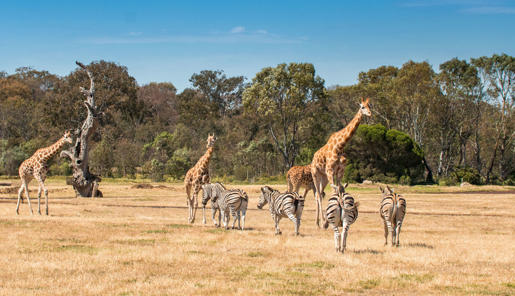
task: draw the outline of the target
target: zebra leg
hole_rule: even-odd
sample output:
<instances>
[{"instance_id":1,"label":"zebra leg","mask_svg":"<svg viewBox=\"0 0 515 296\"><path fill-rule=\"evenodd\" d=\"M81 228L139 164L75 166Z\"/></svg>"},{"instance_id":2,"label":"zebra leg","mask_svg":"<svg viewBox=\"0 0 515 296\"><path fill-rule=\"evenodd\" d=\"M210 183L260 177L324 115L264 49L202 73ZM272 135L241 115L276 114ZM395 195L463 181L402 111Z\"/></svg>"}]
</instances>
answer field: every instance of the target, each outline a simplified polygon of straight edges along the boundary
<instances>
[{"instance_id":1,"label":"zebra leg","mask_svg":"<svg viewBox=\"0 0 515 296\"><path fill-rule=\"evenodd\" d=\"M342 226L342 232L343 232L341 236L341 241L340 250L342 254L343 254L346 248L346 241L348 232L350 225L346 223L345 222Z\"/></svg>"},{"instance_id":2,"label":"zebra leg","mask_svg":"<svg viewBox=\"0 0 515 296\"><path fill-rule=\"evenodd\" d=\"M390 235L392 239L392 245L393 247L395 232L394 234L394 229L390 220L388 219L387 218L386 223L388 231L388 235ZM387 243L386 244L387 246Z\"/></svg>"},{"instance_id":3,"label":"zebra leg","mask_svg":"<svg viewBox=\"0 0 515 296\"><path fill-rule=\"evenodd\" d=\"M335 248L338 253L340 249L340 235L338 227L334 226L333 227L334 232Z\"/></svg>"},{"instance_id":4,"label":"zebra leg","mask_svg":"<svg viewBox=\"0 0 515 296\"><path fill-rule=\"evenodd\" d=\"M237 211L232 207L230 207L230 214L231 214L233 218L232 229L236 228L235 227L236 220L237 222L238 220L238 224L240 223L239 220L240 216L239 218L239 212Z\"/></svg>"},{"instance_id":5,"label":"zebra leg","mask_svg":"<svg viewBox=\"0 0 515 296\"><path fill-rule=\"evenodd\" d=\"M400 243L399 237L400 235L401 230L402 222L399 221L397 225L396 236L396 246L399 247Z\"/></svg>"},{"instance_id":6,"label":"zebra leg","mask_svg":"<svg viewBox=\"0 0 515 296\"><path fill-rule=\"evenodd\" d=\"M206 207L203 203L202 213L203 217L203 223L205 226L206 222L205 209L205 207Z\"/></svg>"},{"instance_id":7,"label":"zebra leg","mask_svg":"<svg viewBox=\"0 0 515 296\"><path fill-rule=\"evenodd\" d=\"M383 221L384 227L384 233L385 241L384 246L387 246L388 244L388 227L386 221Z\"/></svg>"},{"instance_id":8,"label":"zebra leg","mask_svg":"<svg viewBox=\"0 0 515 296\"><path fill-rule=\"evenodd\" d=\"M223 218L224 222L224 226L227 231L228 229L228 225L230 221L230 215L228 211L226 210L225 209Z\"/></svg>"},{"instance_id":9,"label":"zebra leg","mask_svg":"<svg viewBox=\"0 0 515 296\"><path fill-rule=\"evenodd\" d=\"M275 227L275 231L276 229L275 233L276 235L280 235L283 233L280 230L279 225L280 217L278 215L274 215Z\"/></svg>"},{"instance_id":10,"label":"zebra leg","mask_svg":"<svg viewBox=\"0 0 515 296\"><path fill-rule=\"evenodd\" d=\"M215 226L218 227L219 225L218 223L217 225L216 218L216 212L217 212L216 208L212 206L212 220ZM220 214L219 216L219 224L220 222Z\"/></svg>"},{"instance_id":11,"label":"zebra leg","mask_svg":"<svg viewBox=\"0 0 515 296\"><path fill-rule=\"evenodd\" d=\"M299 235L299 225L300 227L299 221L296 216L292 213L288 213L287 215L290 220L294 223L295 231L295 235Z\"/></svg>"},{"instance_id":12,"label":"zebra leg","mask_svg":"<svg viewBox=\"0 0 515 296\"><path fill-rule=\"evenodd\" d=\"M247 209L242 209L242 221L241 230L243 231L245 226L246 210Z\"/></svg>"}]
</instances>

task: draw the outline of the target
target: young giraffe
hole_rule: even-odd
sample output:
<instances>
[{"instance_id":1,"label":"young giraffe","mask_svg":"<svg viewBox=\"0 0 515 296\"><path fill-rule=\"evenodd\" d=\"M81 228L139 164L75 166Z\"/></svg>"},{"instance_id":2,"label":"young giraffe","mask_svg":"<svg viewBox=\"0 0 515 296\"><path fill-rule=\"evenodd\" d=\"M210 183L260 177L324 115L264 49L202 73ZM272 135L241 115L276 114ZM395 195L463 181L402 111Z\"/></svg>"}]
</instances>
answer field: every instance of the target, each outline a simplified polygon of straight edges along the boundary
<instances>
[{"instance_id":1,"label":"young giraffe","mask_svg":"<svg viewBox=\"0 0 515 296\"><path fill-rule=\"evenodd\" d=\"M295 192L299 193L299 189L304 186L305 190L303 197L304 199L309 191L312 190L315 198L316 198L316 193L314 184L311 172L311 164L303 166L294 166L290 168L287 174L288 192ZM344 156L340 156L340 165L336 166L335 170L335 174L340 180L343 176L344 169L345 167L346 159ZM322 192L322 198L326 195Z\"/></svg>"},{"instance_id":2,"label":"young giraffe","mask_svg":"<svg viewBox=\"0 0 515 296\"><path fill-rule=\"evenodd\" d=\"M320 226L320 214L325 221L325 216L322 210L321 194L325 191L324 190L329 181L333 187L340 185L341 173L344 167L339 159L343 153L344 147L349 140L351 139L358 127L362 119L363 115L370 116L371 112L369 108L369 98L367 98L365 102L361 98L360 108L350 123L346 127L339 131L332 134L327 143L314 154L311 166L311 172L315 186L317 205L316 223L319 228ZM340 172L340 174L335 174L336 170Z\"/></svg>"},{"instance_id":3,"label":"young giraffe","mask_svg":"<svg viewBox=\"0 0 515 296\"><path fill-rule=\"evenodd\" d=\"M39 149L29 158L22 163L19 168L19 173L22 183L18 192L18 200L16 209L16 213L19 214L20 201L22 201L22 193L24 189L32 215L33 213L29 195L28 186L32 178L36 179L39 185L38 194L38 213L41 214L40 205L41 192L43 191L45 195L46 215L48 215L48 191L45 186L44 183L48 169L47 164L48 160L54 156L62 147L66 143L72 143L72 139L69 131L66 131L61 139L49 147Z\"/></svg>"},{"instance_id":4,"label":"young giraffe","mask_svg":"<svg viewBox=\"0 0 515 296\"><path fill-rule=\"evenodd\" d=\"M189 222L194 223L197 208L198 204L197 197L202 185L210 183L209 170L209 162L212 155L216 138L214 134L208 136L206 149L208 150L205 153L198 161L187 173L184 181L187 195L187 202L189 210ZM192 186L194 190L191 196L191 192ZM205 217L203 223L206 224Z\"/></svg>"}]
</instances>

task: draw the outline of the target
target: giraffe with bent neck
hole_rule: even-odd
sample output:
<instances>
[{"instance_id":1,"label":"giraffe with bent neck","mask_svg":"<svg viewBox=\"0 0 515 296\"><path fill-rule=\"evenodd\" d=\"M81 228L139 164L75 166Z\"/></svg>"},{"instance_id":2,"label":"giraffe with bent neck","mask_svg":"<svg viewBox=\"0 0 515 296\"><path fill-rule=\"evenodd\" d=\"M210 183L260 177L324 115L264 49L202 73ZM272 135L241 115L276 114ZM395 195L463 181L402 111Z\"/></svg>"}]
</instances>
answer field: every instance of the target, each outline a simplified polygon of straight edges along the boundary
<instances>
[{"instance_id":1,"label":"giraffe with bent neck","mask_svg":"<svg viewBox=\"0 0 515 296\"><path fill-rule=\"evenodd\" d=\"M29 158L22 163L19 168L19 173L22 183L18 192L18 200L16 209L16 213L19 214L20 201L22 201L22 192L25 191L31 213L33 215L33 210L31 205L28 188L28 185L33 178L39 183L38 196L38 212L41 216L40 202L42 190L45 195L46 215L48 215L48 191L45 186L44 183L48 169L47 162L63 147L65 143L72 143L71 133L68 131L55 143L48 147L39 149Z\"/></svg>"},{"instance_id":2,"label":"giraffe with bent neck","mask_svg":"<svg viewBox=\"0 0 515 296\"><path fill-rule=\"evenodd\" d=\"M365 102L361 98L360 108L349 124L344 128L332 134L327 143L314 154L311 166L311 172L315 188L315 193L317 204L316 224L320 228L320 214L325 221L325 217L322 211L322 199L324 195L324 190L329 181L332 187L338 188L340 181L343 176L344 163L339 159L343 154L345 145L347 144L354 134L362 120L363 115L370 116L371 112L369 108L369 98L367 98Z\"/></svg>"},{"instance_id":3,"label":"giraffe with bent neck","mask_svg":"<svg viewBox=\"0 0 515 296\"><path fill-rule=\"evenodd\" d=\"M194 223L196 212L198 205L198 194L202 186L202 185L210 183L209 168L209 163L213 153L214 145L216 138L214 134L208 136L207 143L207 151L187 173L184 179L187 196L187 202L189 210L189 222ZM193 186L193 195L191 195L191 190ZM206 223L205 218L203 223Z\"/></svg>"}]
</instances>

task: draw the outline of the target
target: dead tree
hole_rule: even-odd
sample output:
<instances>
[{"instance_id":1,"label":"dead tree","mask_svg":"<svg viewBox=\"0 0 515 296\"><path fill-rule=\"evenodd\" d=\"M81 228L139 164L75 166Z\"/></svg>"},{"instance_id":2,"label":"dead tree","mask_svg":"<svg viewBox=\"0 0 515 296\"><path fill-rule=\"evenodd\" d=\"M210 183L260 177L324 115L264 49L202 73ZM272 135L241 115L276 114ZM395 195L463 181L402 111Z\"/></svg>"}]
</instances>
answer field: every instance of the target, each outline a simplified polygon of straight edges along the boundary
<instances>
[{"instance_id":1,"label":"dead tree","mask_svg":"<svg viewBox=\"0 0 515 296\"><path fill-rule=\"evenodd\" d=\"M77 61L76 64L84 70L85 70L90 80L90 90L80 87L81 92L86 96L85 104L87 111L87 116L82 125L75 130L74 135L76 137L75 144L68 150L63 150L60 155L62 157L67 157L71 160L71 164L73 168L73 177L66 182L73 186L77 197L101 197L103 193L97 188L101 179L97 176L90 173L88 164L89 158L88 152L89 148L89 142L97 127L98 123L98 110L95 104L94 95L95 90L94 85L94 81L92 73L81 63Z\"/></svg>"}]
</instances>

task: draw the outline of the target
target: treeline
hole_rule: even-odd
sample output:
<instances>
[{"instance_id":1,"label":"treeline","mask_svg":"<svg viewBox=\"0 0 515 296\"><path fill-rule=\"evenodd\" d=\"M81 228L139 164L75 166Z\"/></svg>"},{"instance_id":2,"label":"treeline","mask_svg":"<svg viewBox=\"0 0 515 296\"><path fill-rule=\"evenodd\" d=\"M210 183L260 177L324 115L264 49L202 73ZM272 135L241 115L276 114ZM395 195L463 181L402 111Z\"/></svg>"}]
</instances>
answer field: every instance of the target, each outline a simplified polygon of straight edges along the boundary
<instances>
[{"instance_id":1,"label":"treeline","mask_svg":"<svg viewBox=\"0 0 515 296\"><path fill-rule=\"evenodd\" d=\"M155 83L139 86L126 67L107 61L93 62L88 66L95 76L97 105L102 111L90 156L90 171L103 176L149 177L155 180L180 179L204 152L208 133L215 133L218 137L211 166L212 174L230 180L253 180L281 175L292 165L310 163L313 153L323 145L331 133L345 126L357 112L359 97L371 97L373 116L365 119L346 151L348 162L345 178L350 181L372 180L410 184L425 182L455 183L465 181L478 184L491 183L513 184L515 180L514 159L514 114L515 62L512 56L504 54L466 60L452 59L440 65L436 72L429 63L408 61L402 67L384 66L360 73L357 85L326 88L323 78L316 75L314 65L306 63L293 63L264 68L251 81L243 77L227 77L223 71L202 71L191 76L191 86L179 93L171 82ZM0 73L0 174L15 176L20 163L36 150L57 140L65 130L77 128L86 115L79 87L87 87L89 82L85 72L77 70L64 77L28 68L18 68L14 74ZM65 175L71 172L65 159L57 158L50 164L50 174Z\"/></svg>"}]
</instances>

